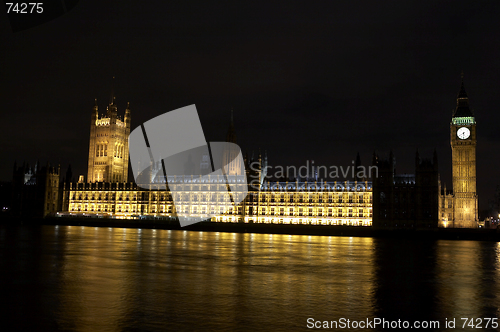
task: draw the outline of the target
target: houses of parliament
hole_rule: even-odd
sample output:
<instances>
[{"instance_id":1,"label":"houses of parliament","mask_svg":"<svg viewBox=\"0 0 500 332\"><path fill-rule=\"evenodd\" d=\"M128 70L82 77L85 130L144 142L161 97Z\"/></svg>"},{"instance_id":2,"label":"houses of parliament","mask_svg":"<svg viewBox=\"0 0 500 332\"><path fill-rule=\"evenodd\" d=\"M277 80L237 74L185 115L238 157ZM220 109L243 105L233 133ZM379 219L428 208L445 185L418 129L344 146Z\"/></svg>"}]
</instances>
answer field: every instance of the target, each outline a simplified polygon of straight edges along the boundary
<instances>
[{"instance_id":1,"label":"houses of parliament","mask_svg":"<svg viewBox=\"0 0 500 332\"><path fill-rule=\"evenodd\" d=\"M183 178L183 188L189 188L186 192L169 191L169 187L175 184L175 175L153 177L148 189L129 181L129 137L131 126L131 110L128 102L122 117L119 113L116 99L112 96L104 114L99 115L99 108L96 101L91 113L87 176L80 175L78 182L71 182L72 176L70 168L62 181L60 168L39 166L34 170L28 166L14 167L14 191L15 211L19 214L85 216L102 218L175 219L179 209L185 214L218 222L329 225L368 226L391 229L415 229L443 227L462 228L478 228L478 212L476 186L476 123L462 79L462 83L457 98L457 104L450 121L450 141L452 152L452 189L441 186L438 169L438 160L436 152L430 159L423 159L415 152L415 174L397 174L395 170L395 158L392 153L384 160L374 153L372 162L379 172L371 181L356 177L339 181L327 181L315 177L287 179L272 179L267 173L267 156L258 155L244 158L245 174L234 174L226 179L231 183L248 183L247 188L241 188L241 192L249 193L243 201L235 206L226 197L213 197L227 184L219 179L193 176ZM226 137L227 142L237 143L232 114ZM206 167L207 159L193 161L201 168Z\"/></svg>"}]
</instances>

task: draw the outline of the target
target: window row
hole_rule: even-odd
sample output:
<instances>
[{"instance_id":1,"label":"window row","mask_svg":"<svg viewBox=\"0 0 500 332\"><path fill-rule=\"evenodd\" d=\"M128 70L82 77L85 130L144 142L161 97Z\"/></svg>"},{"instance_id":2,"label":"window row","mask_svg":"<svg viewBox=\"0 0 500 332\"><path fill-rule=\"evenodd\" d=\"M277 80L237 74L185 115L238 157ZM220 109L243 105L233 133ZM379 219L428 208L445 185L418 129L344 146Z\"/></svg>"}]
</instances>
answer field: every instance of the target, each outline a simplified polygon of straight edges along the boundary
<instances>
[{"instance_id":1,"label":"window row","mask_svg":"<svg viewBox=\"0 0 500 332\"><path fill-rule=\"evenodd\" d=\"M321 202L338 203L365 203L372 201L372 196L369 194L331 194L327 195L315 194L264 194L260 196L260 201L277 202L307 202L311 203L316 202L323 203ZM254 201L257 197L250 196L248 199L250 201Z\"/></svg>"},{"instance_id":2,"label":"window row","mask_svg":"<svg viewBox=\"0 0 500 332\"><path fill-rule=\"evenodd\" d=\"M284 215L297 216L319 216L342 217L351 217L355 216L364 217L372 217L372 209L346 209L338 208L340 209L330 208L327 209L319 208L316 210L312 208L300 208L296 209L292 208L273 208L275 207L269 209L265 208L261 208L260 215L279 215L286 216ZM251 207L249 209L249 214L256 214L256 210Z\"/></svg>"}]
</instances>

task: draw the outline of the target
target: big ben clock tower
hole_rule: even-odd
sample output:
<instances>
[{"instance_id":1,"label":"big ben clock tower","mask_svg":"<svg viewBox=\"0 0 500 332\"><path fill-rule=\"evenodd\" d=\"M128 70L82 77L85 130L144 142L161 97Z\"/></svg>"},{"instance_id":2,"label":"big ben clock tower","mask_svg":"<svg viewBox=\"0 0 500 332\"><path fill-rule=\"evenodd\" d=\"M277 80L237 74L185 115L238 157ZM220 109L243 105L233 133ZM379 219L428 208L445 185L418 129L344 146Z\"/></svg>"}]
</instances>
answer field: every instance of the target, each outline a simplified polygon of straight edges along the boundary
<instances>
[{"instance_id":1,"label":"big ben clock tower","mask_svg":"<svg viewBox=\"0 0 500 332\"><path fill-rule=\"evenodd\" d=\"M469 100L464 88L462 73L462 82L459 94L457 100L457 106L453 114L450 126L452 157L452 176L454 201L453 208L453 227L460 228L476 228L478 219L476 183L476 124L473 111L469 107Z\"/></svg>"}]
</instances>

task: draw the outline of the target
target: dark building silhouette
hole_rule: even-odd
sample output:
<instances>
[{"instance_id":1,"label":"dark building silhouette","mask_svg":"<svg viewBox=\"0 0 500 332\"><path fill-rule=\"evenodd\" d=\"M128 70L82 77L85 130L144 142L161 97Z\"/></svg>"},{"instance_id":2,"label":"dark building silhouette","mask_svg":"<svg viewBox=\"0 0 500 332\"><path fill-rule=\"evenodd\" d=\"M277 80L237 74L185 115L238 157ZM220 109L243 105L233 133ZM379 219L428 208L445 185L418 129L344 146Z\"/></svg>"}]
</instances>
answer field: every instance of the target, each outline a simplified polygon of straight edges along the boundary
<instances>
[{"instance_id":1,"label":"dark building silhouette","mask_svg":"<svg viewBox=\"0 0 500 332\"><path fill-rule=\"evenodd\" d=\"M425 159L421 160L417 150L415 165L415 174L397 174L395 166L396 162L391 150L391 152L388 160L381 160L375 153L373 161L374 165L378 167L379 177L374 179L373 186L373 224L374 228L405 229L437 228L438 224L439 202L439 180L437 156L436 151L432 160Z\"/></svg>"},{"instance_id":2,"label":"dark building silhouette","mask_svg":"<svg viewBox=\"0 0 500 332\"><path fill-rule=\"evenodd\" d=\"M46 166L41 167L36 163L34 169L24 162L23 166L18 167L14 165L12 188L12 211L13 215L25 217L43 217L61 210L61 197L62 189L60 186L60 166L56 167L50 165L48 162Z\"/></svg>"}]
</instances>

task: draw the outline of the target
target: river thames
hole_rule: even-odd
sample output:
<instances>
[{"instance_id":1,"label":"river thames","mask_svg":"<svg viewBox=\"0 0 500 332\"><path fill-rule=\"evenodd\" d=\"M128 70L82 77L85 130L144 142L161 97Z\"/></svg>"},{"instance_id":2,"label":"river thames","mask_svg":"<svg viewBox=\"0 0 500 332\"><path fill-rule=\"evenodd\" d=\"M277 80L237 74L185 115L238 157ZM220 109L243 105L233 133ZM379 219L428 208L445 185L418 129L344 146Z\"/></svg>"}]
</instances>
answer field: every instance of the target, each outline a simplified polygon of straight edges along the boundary
<instances>
[{"instance_id":1,"label":"river thames","mask_svg":"<svg viewBox=\"0 0 500 332\"><path fill-rule=\"evenodd\" d=\"M342 318L352 321L365 321L374 319L441 322L434 330L451 330L445 322L455 319L457 330L463 330L464 318L482 319L483 331L487 319L499 317L500 297L500 246L497 242L432 240L425 241L347 237L256 234L67 226L13 227L1 226L0 231L0 279L2 306L2 324L12 330L35 331L129 331L134 330L157 331L285 331L308 330L308 321L338 321ZM351 326L346 330L361 330ZM372 330L383 330L381 325Z\"/></svg>"}]
</instances>

